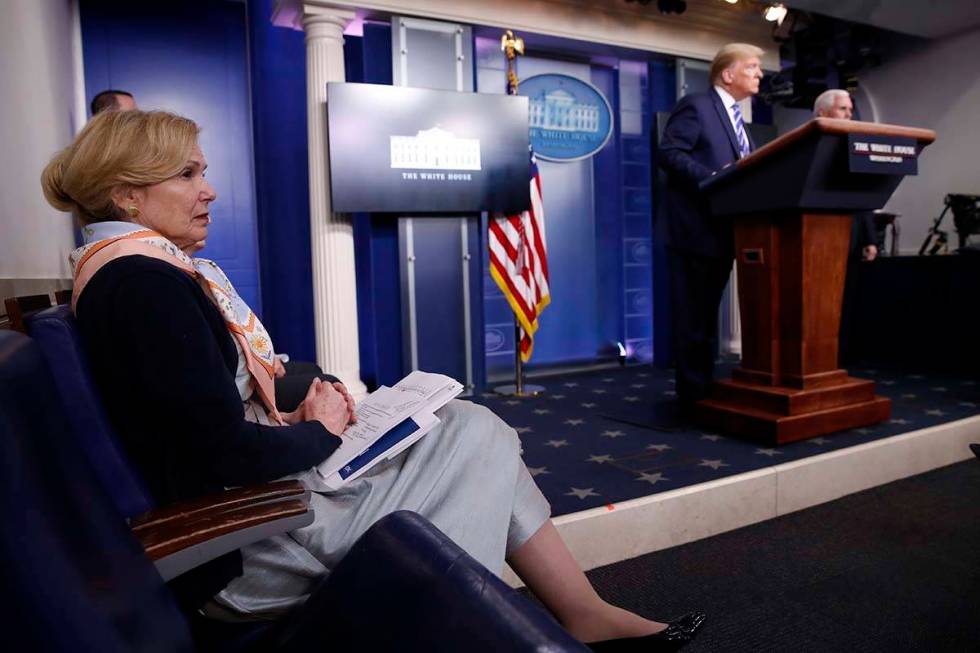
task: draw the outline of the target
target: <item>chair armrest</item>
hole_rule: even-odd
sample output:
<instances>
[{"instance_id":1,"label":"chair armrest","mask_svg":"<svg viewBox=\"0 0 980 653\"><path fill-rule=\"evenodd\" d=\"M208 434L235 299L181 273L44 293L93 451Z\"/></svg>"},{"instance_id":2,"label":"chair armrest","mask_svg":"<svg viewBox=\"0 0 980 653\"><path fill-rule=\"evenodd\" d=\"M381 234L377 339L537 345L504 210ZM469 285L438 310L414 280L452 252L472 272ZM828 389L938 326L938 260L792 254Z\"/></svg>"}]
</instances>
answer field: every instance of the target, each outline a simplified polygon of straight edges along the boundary
<instances>
[{"instance_id":1,"label":"chair armrest","mask_svg":"<svg viewBox=\"0 0 980 653\"><path fill-rule=\"evenodd\" d=\"M395 511L378 520L358 540L280 633L287 650L413 651L487 653L510 652L588 653L588 648L560 626L548 612L516 592L421 516L407 511ZM323 627L324 615L330 615L330 628Z\"/></svg>"},{"instance_id":2,"label":"chair armrest","mask_svg":"<svg viewBox=\"0 0 980 653\"><path fill-rule=\"evenodd\" d=\"M156 528L166 523L174 521L182 522L192 518L217 514L249 505L256 505L289 499L300 499L307 503L309 499L309 490L298 480L270 482L266 484L232 489L216 494L193 500L181 502L162 508L148 511L131 519L129 524L138 538L140 533L150 528Z\"/></svg>"},{"instance_id":3,"label":"chair armrest","mask_svg":"<svg viewBox=\"0 0 980 653\"><path fill-rule=\"evenodd\" d=\"M199 565L251 543L285 532L297 529L312 523L314 515L304 499L289 499L251 505L213 512L199 512L194 516L183 518L173 518L161 523L145 525L135 534L165 582Z\"/></svg>"}]
</instances>

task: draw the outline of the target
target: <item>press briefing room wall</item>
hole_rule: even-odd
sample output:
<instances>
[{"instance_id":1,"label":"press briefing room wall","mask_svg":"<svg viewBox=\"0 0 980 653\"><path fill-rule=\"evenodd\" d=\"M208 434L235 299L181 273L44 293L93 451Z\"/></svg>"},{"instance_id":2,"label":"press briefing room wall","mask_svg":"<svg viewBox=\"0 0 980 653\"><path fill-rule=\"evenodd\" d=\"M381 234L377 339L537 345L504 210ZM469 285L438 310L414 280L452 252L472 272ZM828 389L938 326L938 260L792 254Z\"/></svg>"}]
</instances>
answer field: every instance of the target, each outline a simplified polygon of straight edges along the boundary
<instances>
[{"instance_id":1,"label":"press briefing room wall","mask_svg":"<svg viewBox=\"0 0 980 653\"><path fill-rule=\"evenodd\" d=\"M259 284L248 68L245 3L222 0L203 0L196 2L139 3L117 0L84 0L80 6L86 96L90 100L97 92L110 88L132 92L141 108L170 110L195 120L201 127L200 143L209 164L207 175L219 197L210 210L212 219L207 245L200 255L215 260L226 272L245 301L261 315L262 304Z\"/></svg>"},{"instance_id":2,"label":"press briefing room wall","mask_svg":"<svg viewBox=\"0 0 980 653\"><path fill-rule=\"evenodd\" d=\"M613 138L594 158L574 163L541 162L552 286L552 304L544 311L530 370L616 359L616 341L626 342L637 361L652 359L651 264L647 65L644 61L619 62L615 65L593 65L581 53L573 63L563 56L527 56L518 63L521 78L545 72L563 72L592 83L611 101L615 113ZM404 217L376 214L354 216L360 303L371 306L375 314L360 326L363 374L378 383L389 382L411 366L412 314L417 365L466 378L468 364L477 383L481 380L484 360L489 380L507 378L513 370L513 322L508 306L488 273L486 257L486 219L475 216ZM469 27L394 17L392 23L366 22L361 37L345 36L348 81L386 83L406 73L411 86L455 89L459 83L469 84L470 69L457 69L457 57L472 61L465 36ZM483 35L474 39L477 91L501 94L504 90L504 65L498 42ZM410 221L414 261L408 261L406 223ZM620 88L628 87L629 105L620 108ZM621 135L618 122L626 115L630 133ZM388 51L392 68L377 64ZM414 291L406 289L408 275L414 277ZM466 343L468 305L470 343ZM396 325L392 315L403 316ZM416 302L414 312L406 304Z\"/></svg>"}]
</instances>

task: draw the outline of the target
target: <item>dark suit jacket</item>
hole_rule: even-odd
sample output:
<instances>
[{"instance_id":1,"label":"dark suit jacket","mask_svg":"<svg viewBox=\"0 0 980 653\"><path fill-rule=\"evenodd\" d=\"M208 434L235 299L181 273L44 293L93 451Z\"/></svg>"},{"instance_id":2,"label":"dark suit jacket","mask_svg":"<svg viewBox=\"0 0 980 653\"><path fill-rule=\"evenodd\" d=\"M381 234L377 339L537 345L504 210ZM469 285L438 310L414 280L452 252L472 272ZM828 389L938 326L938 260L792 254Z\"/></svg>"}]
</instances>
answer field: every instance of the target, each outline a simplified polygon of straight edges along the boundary
<instances>
[{"instance_id":1,"label":"dark suit jacket","mask_svg":"<svg viewBox=\"0 0 980 653\"><path fill-rule=\"evenodd\" d=\"M860 211L855 213L853 217L850 243L849 250L849 259L854 260L861 260L864 247L872 244L877 245L877 236L873 211Z\"/></svg>"},{"instance_id":2,"label":"dark suit jacket","mask_svg":"<svg viewBox=\"0 0 980 653\"><path fill-rule=\"evenodd\" d=\"M658 217L659 221L667 220L660 232L667 245L682 251L711 257L730 258L734 251L732 226L729 219L712 218L698 189L699 183L738 158L737 139L723 102L715 90L704 93L695 93L684 96L676 105L665 127L658 149L658 164L667 174L666 196L661 206L664 214Z\"/></svg>"}]
</instances>

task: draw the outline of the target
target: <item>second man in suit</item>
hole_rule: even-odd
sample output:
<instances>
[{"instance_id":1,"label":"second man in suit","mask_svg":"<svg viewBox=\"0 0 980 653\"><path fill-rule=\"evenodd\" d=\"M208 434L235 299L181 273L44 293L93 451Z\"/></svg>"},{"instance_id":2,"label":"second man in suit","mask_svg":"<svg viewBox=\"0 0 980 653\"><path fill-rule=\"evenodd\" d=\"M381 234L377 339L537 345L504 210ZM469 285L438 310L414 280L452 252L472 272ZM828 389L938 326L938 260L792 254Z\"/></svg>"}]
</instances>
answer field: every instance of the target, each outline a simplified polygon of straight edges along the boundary
<instances>
[{"instance_id":1,"label":"second man in suit","mask_svg":"<svg viewBox=\"0 0 980 653\"><path fill-rule=\"evenodd\" d=\"M676 372L676 393L685 410L705 396L712 377L717 346L718 307L731 270L734 251L733 227L729 219L711 217L698 184L751 152L753 146L744 123L740 102L758 93L762 76L761 49L750 44L732 43L722 47L715 56L710 69L712 88L704 93L692 93L680 99L667 122L658 150L658 165L666 172L667 188L662 206L665 212L658 220L667 220L660 230L666 244L670 277L672 323Z\"/></svg>"}]
</instances>

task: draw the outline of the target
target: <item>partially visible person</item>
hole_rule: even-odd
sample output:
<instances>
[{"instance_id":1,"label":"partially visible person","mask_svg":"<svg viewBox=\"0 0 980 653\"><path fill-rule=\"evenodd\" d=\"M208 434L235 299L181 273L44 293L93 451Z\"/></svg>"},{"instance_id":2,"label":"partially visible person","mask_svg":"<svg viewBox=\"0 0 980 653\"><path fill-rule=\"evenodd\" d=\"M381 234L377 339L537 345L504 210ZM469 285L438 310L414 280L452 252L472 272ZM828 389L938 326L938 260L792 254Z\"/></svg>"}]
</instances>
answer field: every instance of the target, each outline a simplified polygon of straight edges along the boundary
<instances>
[{"instance_id":1,"label":"partially visible person","mask_svg":"<svg viewBox=\"0 0 980 653\"><path fill-rule=\"evenodd\" d=\"M852 226L851 244L849 250L849 259L853 260L860 253L861 260L869 262L874 260L878 253L876 232L873 212L867 211L855 213ZM820 94L816 99L813 108L814 116L847 120L851 120L853 116L853 102L849 93L841 89L830 89Z\"/></svg>"},{"instance_id":2,"label":"partially visible person","mask_svg":"<svg viewBox=\"0 0 980 653\"><path fill-rule=\"evenodd\" d=\"M717 331L719 304L730 274L734 257L734 230L730 219L712 217L698 184L751 152L754 147L746 129L739 102L757 94L762 76L761 57L763 50L751 44L731 43L722 47L715 56L710 69L711 89L704 93L687 94L679 100L664 129L657 153L659 166L666 172L667 188L664 207L666 215L657 219L666 220L665 238L670 276L671 317L674 346L676 389L681 408L688 409L705 396L713 375L718 339Z\"/></svg>"},{"instance_id":3,"label":"partially visible person","mask_svg":"<svg viewBox=\"0 0 980 653\"><path fill-rule=\"evenodd\" d=\"M208 618L229 621L273 619L302 604L320 579L331 573L356 539L383 515L402 508L420 513L494 573L501 574L505 560L568 631L597 650L674 651L691 638L705 617L697 612L665 625L611 605L598 596L549 519L550 508L521 459L517 433L484 407L455 400L436 412L442 422L417 443L337 491L324 486L314 467L335 450L354 415L353 401L346 390L315 380L296 411L281 412L272 387L274 348L259 321L214 262L190 258L181 250L207 239L210 207L217 195L205 177L206 159L198 144L198 126L190 120L165 112L109 111L92 118L72 144L51 160L41 177L45 196L56 209L73 211L84 223L85 244L70 255L75 279L73 306L95 379L114 427L158 506L200 496L226 487L260 483L283 477L302 479L312 490L310 500L315 516L312 525L253 544L198 568L198 576L180 576L182 607Z\"/></svg>"},{"instance_id":4,"label":"partially visible person","mask_svg":"<svg viewBox=\"0 0 980 653\"><path fill-rule=\"evenodd\" d=\"M838 357L842 364L853 361L856 356L854 335L857 329L859 267L861 263L874 261L878 254L876 230L873 211L859 211L854 214L851 223L851 232L848 250L847 269L841 307L841 315L838 342ZM813 112L816 118L829 118L845 120L851 120L854 112L853 102L849 93L842 89L828 89L819 95L814 102Z\"/></svg>"},{"instance_id":5,"label":"partially visible person","mask_svg":"<svg viewBox=\"0 0 980 653\"><path fill-rule=\"evenodd\" d=\"M126 91L115 89L110 89L99 92L93 99L90 106L92 117L104 111L127 111L139 109L132 94Z\"/></svg>"}]
</instances>

